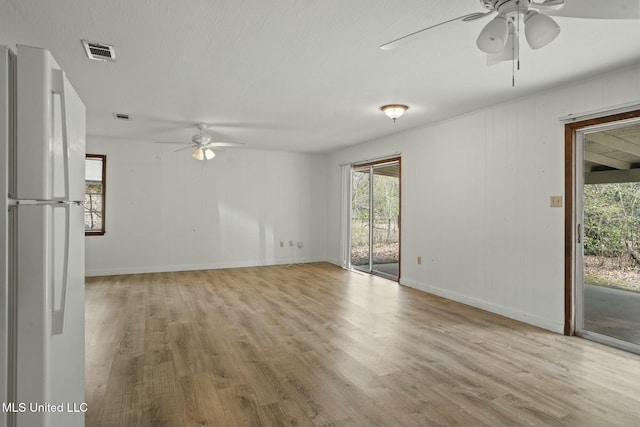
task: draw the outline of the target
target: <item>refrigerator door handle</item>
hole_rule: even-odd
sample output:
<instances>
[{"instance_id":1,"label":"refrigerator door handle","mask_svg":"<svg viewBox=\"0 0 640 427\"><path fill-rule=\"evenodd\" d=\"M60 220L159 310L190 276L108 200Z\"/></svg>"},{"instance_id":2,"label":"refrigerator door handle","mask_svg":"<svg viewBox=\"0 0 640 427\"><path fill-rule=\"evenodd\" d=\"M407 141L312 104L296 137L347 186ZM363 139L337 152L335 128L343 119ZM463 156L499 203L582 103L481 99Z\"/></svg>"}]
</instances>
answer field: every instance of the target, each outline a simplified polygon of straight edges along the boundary
<instances>
[{"instance_id":1,"label":"refrigerator door handle","mask_svg":"<svg viewBox=\"0 0 640 427\"><path fill-rule=\"evenodd\" d=\"M70 203L65 203L63 204L58 204L53 206L54 209L60 208L64 209L65 215L64 251L62 285L60 299L60 307L56 309L54 300L52 311L52 335L61 335L64 331L64 322L67 294L67 290L69 277L70 247L70 206L74 205ZM52 293L55 294L55 280L52 280Z\"/></svg>"},{"instance_id":2,"label":"refrigerator door handle","mask_svg":"<svg viewBox=\"0 0 640 427\"><path fill-rule=\"evenodd\" d=\"M70 195L69 170L69 148L66 104L65 93L65 73L59 69L52 69L51 93L60 95L61 115L61 121L63 157L64 179L64 196L60 199L68 200ZM55 308L55 298L52 313L52 335L58 335L63 333L64 329L64 317L65 313L68 282L69 259L70 245L69 239L70 227L70 213L69 208L70 204L65 203L54 206L54 209L59 208L64 209L65 214L64 253L62 285L60 299L60 308ZM55 281L52 281L52 286L55 286Z\"/></svg>"},{"instance_id":3,"label":"refrigerator door handle","mask_svg":"<svg viewBox=\"0 0 640 427\"><path fill-rule=\"evenodd\" d=\"M51 79L52 77L51 88L52 93L60 95L61 113L62 136L63 152L64 182L64 189L65 193L61 199L68 200L70 196L69 169L69 153L68 132L65 93L65 73L60 69L52 69Z\"/></svg>"}]
</instances>

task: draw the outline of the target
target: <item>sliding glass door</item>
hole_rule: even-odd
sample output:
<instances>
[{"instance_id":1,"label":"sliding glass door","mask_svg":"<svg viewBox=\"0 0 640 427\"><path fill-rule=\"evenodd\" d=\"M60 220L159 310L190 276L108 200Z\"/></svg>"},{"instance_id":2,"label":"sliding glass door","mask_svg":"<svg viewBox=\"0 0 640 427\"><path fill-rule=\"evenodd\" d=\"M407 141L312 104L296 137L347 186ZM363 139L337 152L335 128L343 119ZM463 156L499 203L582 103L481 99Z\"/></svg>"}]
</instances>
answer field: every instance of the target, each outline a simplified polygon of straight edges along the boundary
<instances>
[{"instance_id":1,"label":"sliding glass door","mask_svg":"<svg viewBox=\"0 0 640 427\"><path fill-rule=\"evenodd\" d=\"M577 132L576 147L576 212L576 255L576 331L579 335L631 351L640 352L640 120L635 119L582 129Z\"/></svg>"},{"instance_id":2,"label":"sliding glass door","mask_svg":"<svg viewBox=\"0 0 640 427\"><path fill-rule=\"evenodd\" d=\"M380 275L395 280L399 280L400 243L400 159L392 159L386 161L354 166L352 172L351 233L351 267L364 272Z\"/></svg>"},{"instance_id":3,"label":"sliding glass door","mask_svg":"<svg viewBox=\"0 0 640 427\"><path fill-rule=\"evenodd\" d=\"M352 181L351 222L351 267L358 270L369 272L371 269L372 249L371 240L371 174L370 167L362 167L360 168L354 168L352 172Z\"/></svg>"}]
</instances>

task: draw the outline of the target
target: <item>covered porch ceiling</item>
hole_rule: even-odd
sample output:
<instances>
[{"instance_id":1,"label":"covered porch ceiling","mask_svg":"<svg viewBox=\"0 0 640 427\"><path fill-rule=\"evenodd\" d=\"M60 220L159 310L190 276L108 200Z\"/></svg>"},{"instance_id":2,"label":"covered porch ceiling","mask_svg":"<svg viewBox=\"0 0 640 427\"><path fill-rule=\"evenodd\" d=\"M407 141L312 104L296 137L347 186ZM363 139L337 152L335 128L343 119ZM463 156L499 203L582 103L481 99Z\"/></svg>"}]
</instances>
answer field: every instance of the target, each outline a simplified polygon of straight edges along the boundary
<instances>
[{"instance_id":1,"label":"covered porch ceiling","mask_svg":"<svg viewBox=\"0 0 640 427\"><path fill-rule=\"evenodd\" d=\"M626 126L584 134L584 167L586 184L628 182L640 182L640 122Z\"/></svg>"}]
</instances>

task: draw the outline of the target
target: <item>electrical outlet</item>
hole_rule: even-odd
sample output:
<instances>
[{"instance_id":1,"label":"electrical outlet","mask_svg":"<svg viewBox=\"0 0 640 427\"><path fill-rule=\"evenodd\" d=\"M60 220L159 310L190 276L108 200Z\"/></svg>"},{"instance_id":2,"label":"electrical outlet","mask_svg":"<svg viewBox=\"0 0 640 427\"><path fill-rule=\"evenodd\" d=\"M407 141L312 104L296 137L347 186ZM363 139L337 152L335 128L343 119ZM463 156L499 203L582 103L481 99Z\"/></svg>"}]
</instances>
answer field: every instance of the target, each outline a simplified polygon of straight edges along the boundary
<instances>
[{"instance_id":1,"label":"electrical outlet","mask_svg":"<svg viewBox=\"0 0 640 427\"><path fill-rule=\"evenodd\" d=\"M294 244L292 240L289 241L289 245L290 247L294 246Z\"/></svg>"},{"instance_id":2,"label":"electrical outlet","mask_svg":"<svg viewBox=\"0 0 640 427\"><path fill-rule=\"evenodd\" d=\"M563 203L563 197L561 196L550 196L550 207L562 207Z\"/></svg>"},{"instance_id":3,"label":"electrical outlet","mask_svg":"<svg viewBox=\"0 0 640 427\"><path fill-rule=\"evenodd\" d=\"M284 241L280 241L280 247L284 247Z\"/></svg>"},{"instance_id":4,"label":"electrical outlet","mask_svg":"<svg viewBox=\"0 0 640 427\"><path fill-rule=\"evenodd\" d=\"M417 264L420 264L418 265L422 264L422 258L423 257L419 256L417 258Z\"/></svg>"}]
</instances>

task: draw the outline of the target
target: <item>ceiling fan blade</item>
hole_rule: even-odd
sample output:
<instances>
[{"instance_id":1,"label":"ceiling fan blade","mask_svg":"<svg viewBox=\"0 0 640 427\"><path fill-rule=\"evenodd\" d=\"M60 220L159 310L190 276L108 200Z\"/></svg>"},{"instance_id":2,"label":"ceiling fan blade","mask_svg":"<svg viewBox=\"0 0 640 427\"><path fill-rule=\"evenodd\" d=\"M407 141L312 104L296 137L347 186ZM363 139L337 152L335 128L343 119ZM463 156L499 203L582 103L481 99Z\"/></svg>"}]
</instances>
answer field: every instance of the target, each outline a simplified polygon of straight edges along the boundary
<instances>
[{"instance_id":1,"label":"ceiling fan blade","mask_svg":"<svg viewBox=\"0 0 640 427\"><path fill-rule=\"evenodd\" d=\"M172 151L176 152L183 151L189 149L195 148L194 146L190 145L191 146L183 147Z\"/></svg>"},{"instance_id":2,"label":"ceiling fan blade","mask_svg":"<svg viewBox=\"0 0 640 427\"><path fill-rule=\"evenodd\" d=\"M243 143L225 142L212 142L206 145L209 147L213 147L215 148L222 147L238 147L244 145Z\"/></svg>"},{"instance_id":3,"label":"ceiling fan blade","mask_svg":"<svg viewBox=\"0 0 640 427\"><path fill-rule=\"evenodd\" d=\"M169 141L155 141L155 143L166 144L175 144L186 145L190 145L193 143L189 142L185 142Z\"/></svg>"},{"instance_id":4,"label":"ceiling fan blade","mask_svg":"<svg viewBox=\"0 0 640 427\"><path fill-rule=\"evenodd\" d=\"M481 12L473 13L454 18L419 30L380 45L379 48L383 50L391 50L413 39L417 36L422 35L429 30L459 21L466 22L474 21L485 17L494 12L492 10L487 12Z\"/></svg>"},{"instance_id":5,"label":"ceiling fan blade","mask_svg":"<svg viewBox=\"0 0 640 427\"><path fill-rule=\"evenodd\" d=\"M636 0L564 0L565 5L558 10L546 11L548 10L540 9L542 13L551 16L596 19L640 19L640 1ZM532 4L532 8L536 8L536 4Z\"/></svg>"},{"instance_id":6,"label":"ceiling fan blade","mask_svg":"<svg viewBox=\"0 0 640 427\"><path fill-rule=\"evenodd\" d=\"M517 33L513 28L513 24L510 24L510 31L503 50L497 53L487 55L487 65L491 66L507 61L512 61L518 58L519 50L519 37Z\"/></svg>"},{"instance_id":7,"label":"ceiling fan blade","mask_svg":"<svg viewBox=\"0 0 640 427\"><path fill-rule=\"evenodd\" d=\"M536 9L541 12L554 11L561 9L565 4L565 0L546 0L539 2L533 1L530 7Z\"/></svg>"}]
</instances>

